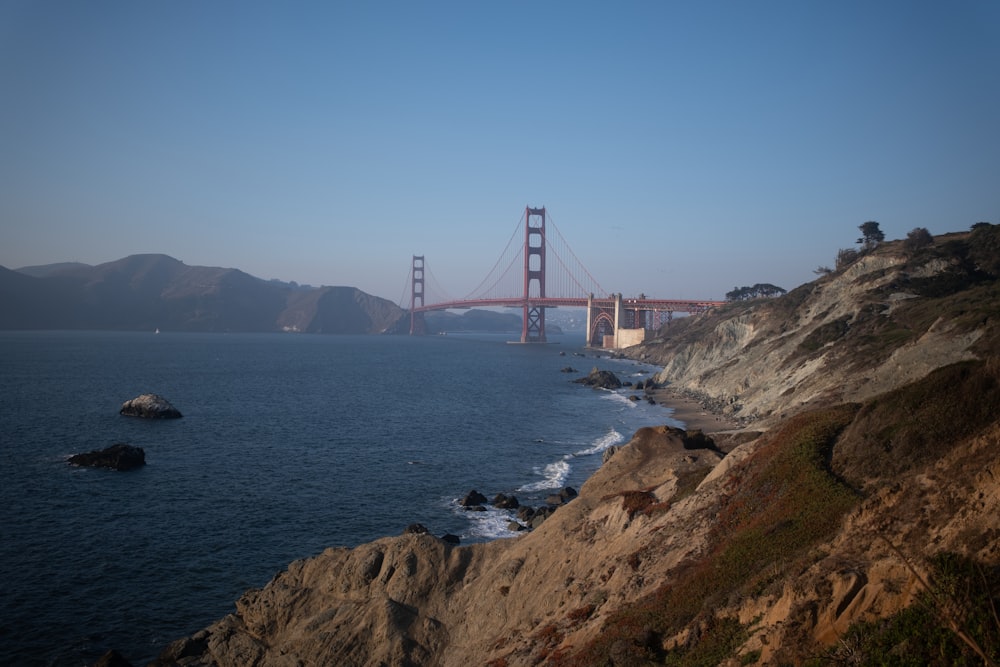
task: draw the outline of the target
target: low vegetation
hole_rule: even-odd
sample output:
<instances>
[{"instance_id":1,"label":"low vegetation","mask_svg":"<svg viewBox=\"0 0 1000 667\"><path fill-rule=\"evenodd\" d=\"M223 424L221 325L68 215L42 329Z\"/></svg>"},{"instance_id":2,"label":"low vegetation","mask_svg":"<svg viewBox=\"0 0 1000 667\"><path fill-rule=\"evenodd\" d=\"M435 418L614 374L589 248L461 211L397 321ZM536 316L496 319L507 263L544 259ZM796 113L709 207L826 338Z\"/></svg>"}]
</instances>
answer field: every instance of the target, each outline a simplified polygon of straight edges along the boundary
<instances>
[{"instance_id":1,"label":"low vegetation","mask_svg":"<svg viewBox=\"0 0 1000 667\"><path fill-rule=\"evenodd\" d=\"M986 567L960 555L948 552L935 555L928 564L931 574L916 603L887 618L854 623L836 645L808 663L809 667L825 665L911 665L915 667L929 665L997 665L1000 658L1000 567Z\"/></svg>"},{"instance_id":2,"label":"low vegetation","mask_svg":"<svg viewBox=\"0 0 1000 667\"><path fill-rule=\"evenodd\" d=\"M617 612L607 622L599 638L572 657L563 658L559 665L640 664L653 662L677 665L717 664L714 657L742 643L745 630L732 621L715 618L714 610L734 596L758 594L802 559L810 547L831 535L843 515L858 502L858 495L829 471L828 460L837 436L851 421L859 407L848 405L801 415L788 423L736 475L720 507L720 520L712 543L716 546L705 558L687 564L671 584L664 585L637 604ZM699 627L699 632L671 650L663 650L664 641L692 625ZM655 554L646 553L643 558L655 558Z\"/></svg>"}]
</instances>

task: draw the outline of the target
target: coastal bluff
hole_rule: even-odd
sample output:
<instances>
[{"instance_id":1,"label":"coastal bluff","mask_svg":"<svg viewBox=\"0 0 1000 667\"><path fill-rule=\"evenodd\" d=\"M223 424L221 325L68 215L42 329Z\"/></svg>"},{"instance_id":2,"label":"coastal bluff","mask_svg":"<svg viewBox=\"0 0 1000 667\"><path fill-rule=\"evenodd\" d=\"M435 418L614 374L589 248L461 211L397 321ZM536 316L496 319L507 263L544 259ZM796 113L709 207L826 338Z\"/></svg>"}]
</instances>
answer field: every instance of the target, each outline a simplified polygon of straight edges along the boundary
<instances>
[{"instance_id":1,"label":"coastal bluff","mask_svg":"<svg viewBox=\"0 0 1000 667\"><path fill-rule=\"evenodd\" d=\"M234 612L166 648L154 665L281 666L300 665L486 667L648 665L891 664L891 656L905 655L920 664L996 664L1000 655L1000 404L1000 225L940 237L919 249L891 241L786 296L730 305L667 327L652 341L628 351L629 356L661 365L660 385L741 426L688 432L661 425L640 429L583 484L578 495L532 531L482 544L456 546L427 534L405 534L296 561L261 589L250 590L237 601Z\"/></svg>"},{"instance_id":2,"label":"coastal bluff","mask_svg":"<svg viewBox=\"0 0 1000 667\"><path fill-rule=\"evenodd\" d=\"M999 583L1000 533L996 518L1000 513L1000 424L959 445L945 447L940 457L886 468L885 478L863 482L870 490L864 496L843 482L840 475L856 473L845 461L837 473L826 468L820 457L803 456L802 448L820 451L836 440L850 451L871 421L857 405L802 415L776 432L719 434L724 449L685 449L686 433L666 426L643 428L585 483L577 496L529 534L459 547L428 534L403 534L350 548L334 548L293 563L261 589L250 590L237 601L235 612L167 648L154 665L241 667L245 665L435 665L441 667L555 665L646 665L723 642L728 664L802 664L810 655L836 654L853 624L903 613L919 600L936 554L957 554L983 564L992 586ZM780 480L789 473L804 482L782 486Z\"/></svg>"},{"instance_id":3,"label":"coastal bluff","mask_svg":"<svg viewBox=\"0 0 1000 667\"><path fill-rule=\"evenodd\" d=\"M532 664L548 644L538 644L539 633L580 644L596 634L608 612L634 601L654 587L676 563L705 548L704 534L678 533L672 557L647 563L640 575L625 564L646 534L663 531L666 514L655 521L635 511L628 494L639 491L657 502L668 502L694 477L702 478L721 461L723 454L709 449L685 450L685 432L665 426L641 430L583 485L578 496L525 536L457 547L426 533L384 538L352 549L331 547L318 556L294 562L262 589L249 591L236 603L236 611L193 636L174 643L155 665L339 664L344 665L452 665L485 664L494 658L512 664Z\"/></svg>"}]
</instances>

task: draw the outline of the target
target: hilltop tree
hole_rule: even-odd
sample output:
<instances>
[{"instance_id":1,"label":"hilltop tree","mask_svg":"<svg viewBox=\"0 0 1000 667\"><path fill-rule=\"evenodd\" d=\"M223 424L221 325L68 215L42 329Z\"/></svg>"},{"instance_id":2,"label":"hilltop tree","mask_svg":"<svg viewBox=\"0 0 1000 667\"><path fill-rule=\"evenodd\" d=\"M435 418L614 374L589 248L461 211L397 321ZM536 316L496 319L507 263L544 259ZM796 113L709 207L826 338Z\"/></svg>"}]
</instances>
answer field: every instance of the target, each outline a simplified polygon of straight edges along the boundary
<instances>
[{"instance_id":1,"label":"hilltop tree","mask_svg":"<svg viewBox=\"0 0 1000 667\"><path fill-rule=\"evenodd\" d=\"M883 232L879 229L879 223L875 221L868 221L859 226L862 233L862 237L855 241L862 246L864 250L871 250L884 240L885 236Z\"/></svg>"},{"instance_id":2,"label":"hilltop tree","mask_svg":"<svg viewBox=\"0 0 1000 667\"><path fill-rule=\"evenodd\" d=\"M934 239L930 232L926 228L921 227L912 229L909 233L903 244L905 249L911 254L923 248L933 244Z\"/></svg>"},{"instance_id":3,"label":"hilltop tree","mask_svg":"<svg viewBox=\"0 0 1000 667\"><path fill-rule=\"evenodd\" d=\"M780 287L770 284L758 284L751 286L736 287L725 295L728 301L740 301L763 297L776 297L784 294L788 291Z\"/></svg>"}]
</instances>

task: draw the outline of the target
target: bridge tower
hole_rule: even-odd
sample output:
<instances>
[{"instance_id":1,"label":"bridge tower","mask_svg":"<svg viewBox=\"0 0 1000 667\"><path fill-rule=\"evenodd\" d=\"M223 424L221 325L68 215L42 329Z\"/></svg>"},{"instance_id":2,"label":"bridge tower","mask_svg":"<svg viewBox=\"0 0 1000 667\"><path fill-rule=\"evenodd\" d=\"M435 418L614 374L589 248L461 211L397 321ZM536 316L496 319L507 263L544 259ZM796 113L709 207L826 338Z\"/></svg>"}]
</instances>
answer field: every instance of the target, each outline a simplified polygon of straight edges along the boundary
<instances>
[{"instance_id":1,"label":"bridge tower","mask_svg":"<svg viewBox=\"0 0 1000 667\"><path fill-rule=\"evenodd\" d=\"M545 327L544 306L531 304L531 298L545 298L545 222L546 212L544 207L540 208L526 207L525 222L524 267L524 298L521 343L546 342Z\"/></svg>"},{"instance_id":2,"label":"bridge tower","mask_svg":"<svg viewBox=\"0 0 1000 667\"><path fill-rule=\"evenodd\" d=\"M427 330L423 312L415 312L415 308L424 306L424 256L418 256L414 255L412 258L411 279L411 294L410 311L411 315L410 330L410 335L425 335Z\"/></svg>"}]
</instances>

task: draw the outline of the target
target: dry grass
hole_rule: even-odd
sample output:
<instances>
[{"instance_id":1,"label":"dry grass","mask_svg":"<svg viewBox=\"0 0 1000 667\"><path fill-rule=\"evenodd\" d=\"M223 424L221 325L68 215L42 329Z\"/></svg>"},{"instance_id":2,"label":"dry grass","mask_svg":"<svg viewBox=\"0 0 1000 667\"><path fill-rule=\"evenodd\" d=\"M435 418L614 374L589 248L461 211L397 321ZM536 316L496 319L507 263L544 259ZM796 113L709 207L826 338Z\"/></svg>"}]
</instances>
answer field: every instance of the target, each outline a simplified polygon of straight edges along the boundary
<instances>
[{"instance_id":1,"label":"dry grass","mask_svg":"<svg viewBox=\"0 0 1000 667\"><path fill-rule=\"evenodd\" d=\"M858 406L842 406L801 415L788 423L743 466L720 510L720 522L713 539L715 546L707 558L685 565L675 576L676 585L663 586L634 605L612 615L598 639L558 664L579 666L605 664L613 652L615 664L644 664L646 660L679 665L702 664L703 656L716 656L723 646L731 648L744 631L729 621L715 620L711 612L732 596L760 587L760 577L773 577L775 568L783 569L798 554L803 554L808 547L829 536L839 524L841 516L857 502L857 495L829 472L827 462L836 437L855 415ZM698 639L684 649L664 654L661 639L674 634L698 619L701 627Z\"/></svg>"}]
</instances>

